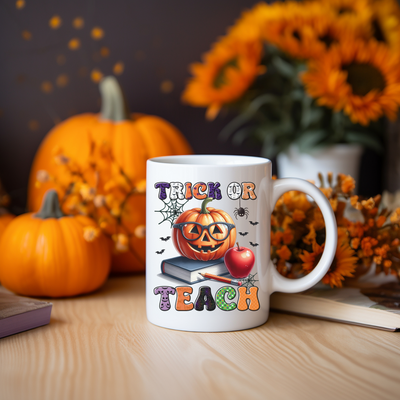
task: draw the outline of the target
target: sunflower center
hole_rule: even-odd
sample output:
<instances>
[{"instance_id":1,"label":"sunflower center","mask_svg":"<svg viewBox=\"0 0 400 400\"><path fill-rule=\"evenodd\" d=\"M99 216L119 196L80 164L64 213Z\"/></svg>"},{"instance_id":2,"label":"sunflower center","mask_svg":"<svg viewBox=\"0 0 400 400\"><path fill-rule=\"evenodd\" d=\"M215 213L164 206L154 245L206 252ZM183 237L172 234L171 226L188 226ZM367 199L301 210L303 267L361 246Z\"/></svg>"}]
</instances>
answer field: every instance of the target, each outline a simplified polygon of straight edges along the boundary
<instances>
[{"instance_id":1,"label":"sunflower center","mask_svg":"<svg viewBox=\"0 0 400 400\"><path fill-rule=\"evenodd\" d=\"M353 9L349 7L343 6L338 9L338 13L339 15L348 14L354 13L354 9Z\"/></svg>"},{"instance_id":2,"label":"sunflower center","mask_svg":"<svg viewBox=\"0 0 400 400\"><path fill-rule=\"evenodd\" d=\"M238 65L238 61L237 57L234 58L228 61L221 67L219 71L215 77L213 82L213 86L217 89L227 84L228 83L226 77L226 71L230 68L234 68L239 69Z\"/></svg>"},{"instance_id":3,"label":"sunflower center","mask_svg":"<svg viewBox=\"0 0 400 400\"><path fill-rule=\"evenodd\" d=\"M320 42L324 43L326 47L326 48L330 48L332 44L337 43L337 40L329 35L330 34L326 34L318 38Z\"/></svg>"},{"instance_id":4,"label":"sunflower center","mask_svg":"<svg viewBox=\"0 0 400 400\"><path fill-rule=\"evenodd\" d=\"M342 69L347 72L347 83L352 87L352 91L355 95L360 96L364 96L372 90L376 90L381 91L385 88L386 84L385 79L381 72L376 68L370 64L364 63L350 63L352 64L343 65Z\"/></svg>"},{"instance_id":5,"label":"sunflower center","mask_svg":"<svg viewBox=\"0 0 400 400\"><path fill-rule=\"evenodd\" d=\"M292 36L299 41L301 41L301 37L300 33L297 29L292 32Z\"/></svg>"},{"instance_id":6,"label":"sunflower center","mask_svg":"<svg viewBox=\"0 0 400 400\"><path fill-rule=\"evenodd\" d=\"M374 38L378 41L386 43L386 39L384 33L378 20L376 19L375 18L372 22L373 34Z\"/></svg>"}]
</instances>

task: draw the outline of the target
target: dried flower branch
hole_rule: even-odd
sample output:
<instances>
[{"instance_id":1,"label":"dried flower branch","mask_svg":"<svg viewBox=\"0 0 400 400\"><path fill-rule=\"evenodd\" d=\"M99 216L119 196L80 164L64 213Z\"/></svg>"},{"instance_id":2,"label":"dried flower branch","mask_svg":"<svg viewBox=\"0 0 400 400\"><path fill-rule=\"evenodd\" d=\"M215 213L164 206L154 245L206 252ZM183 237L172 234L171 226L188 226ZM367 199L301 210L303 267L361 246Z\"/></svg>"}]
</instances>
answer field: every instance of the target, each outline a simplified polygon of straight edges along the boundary
<instances>
[{"instance_id":1,"label":"dried flower branch","mask_svg":"<svg viewBox=\"0 0 400 400\"><path fill-rule=\"evenodd\" d=\"M331 173L327 175L327 187L324 178L320 173L319 177L321 190L329 200L334 212L338 227L338 244L334 261L322 281L331 286L341 287L345 278L354 276L357 267L364 266L364 273L375 263L377 273L394 274L400 279L400 208L390 210L382 205L380 195L366 199L353 195L355 184L354 178L339 173L335 182ZM315 202L309 200L305 194L293 191L285 194L277 203L272 216L271 245L272 243L271 256L279 272L286 277L292 278L307 274L314 269L322 255L325 239L325 226L322 214Z\"/></svg>"},{"instance_id":2,"label":"dried flower branch","mask_svg":"<svg viewBox=\"0 0 400 400\"><path fill-rule=\"evenodd\" d=\"M38 171L36 185L46 182L52 182L59 195L61 208L67 214L73 215L80 214L88 216L97 222L99 229L88 227L84 231L83 235L87 241L93 241L98 235L100 230L113 241L115 253L130 252L143 264L143 261L132 245L132 238L144 238L145 232L145 225L138 225L132 231L125 222L125 218L129 216L128 204L132 196L137 194L144 195L146 188L145 179L134 183L115 160L108 144L97 145L92 141L90 155L85 165L79 165L71 158L64 154L62 148L55 148L53 152L54 161L58 166L58 171L54 176L43 170Z\"/></svg>"}]
</instances>

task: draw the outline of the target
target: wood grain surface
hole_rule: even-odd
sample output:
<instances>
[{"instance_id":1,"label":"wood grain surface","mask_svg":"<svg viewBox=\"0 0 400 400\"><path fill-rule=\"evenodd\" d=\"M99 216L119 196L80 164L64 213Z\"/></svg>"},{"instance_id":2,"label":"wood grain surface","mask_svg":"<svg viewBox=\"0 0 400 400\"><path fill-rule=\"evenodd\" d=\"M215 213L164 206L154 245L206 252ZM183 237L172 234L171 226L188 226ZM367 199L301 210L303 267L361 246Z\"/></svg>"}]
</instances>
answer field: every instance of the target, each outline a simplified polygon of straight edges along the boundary
<instances>
[{"instance_id":1,"label":"wood grain surface","mask_svg":"<svg viewBox=\"0 0 400 400\"><path fill-rule=\"evenodd\" d=\"M330 322L272 313L268 322L261 327L245 331L226 333L191 333L168 330L154 326L146 320L145 311L144 276L110 278L103 288L93 294L70 299L55 300L50 325L5 338L0 340L0 399L5 400L138 399L325 399L400 399L400 334Z\"/></svg>"}]
</instances>

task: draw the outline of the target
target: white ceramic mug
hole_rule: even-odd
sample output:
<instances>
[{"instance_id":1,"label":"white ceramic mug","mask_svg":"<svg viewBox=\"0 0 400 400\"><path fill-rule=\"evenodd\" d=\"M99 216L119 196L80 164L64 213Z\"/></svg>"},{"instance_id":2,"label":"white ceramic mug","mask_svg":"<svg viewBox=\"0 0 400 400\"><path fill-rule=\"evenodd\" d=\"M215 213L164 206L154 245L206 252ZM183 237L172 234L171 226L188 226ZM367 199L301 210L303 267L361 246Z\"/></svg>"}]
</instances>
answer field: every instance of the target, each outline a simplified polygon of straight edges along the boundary
<instances>
[{"instance_id":1,"label":"white ceramic mug","mask_svg":"<svg viewBox=\"0 0 400 400\"><path fill-rule=\"evenodd\" d=\"M265 323L269 317L270 296L274 291L294 293L306 290L318 282L329 268L335 254L337 242L337 231L335 218L328 200L316 186L304 180L291 178L272 180L272 165L270 160L256 157L215 155L190 155L153 158L147 161L146 225L146 304L148 320L153 324L168 328L188 331L207 332L231 331L252 328ZM324 252L316 268L307 276L294 280L287 279L279 274L270 259L270 219L275 204L281 195L290 190L302 191L312 197L321 209L325 221L326 241Z\"/></svg>"}]
</instances>

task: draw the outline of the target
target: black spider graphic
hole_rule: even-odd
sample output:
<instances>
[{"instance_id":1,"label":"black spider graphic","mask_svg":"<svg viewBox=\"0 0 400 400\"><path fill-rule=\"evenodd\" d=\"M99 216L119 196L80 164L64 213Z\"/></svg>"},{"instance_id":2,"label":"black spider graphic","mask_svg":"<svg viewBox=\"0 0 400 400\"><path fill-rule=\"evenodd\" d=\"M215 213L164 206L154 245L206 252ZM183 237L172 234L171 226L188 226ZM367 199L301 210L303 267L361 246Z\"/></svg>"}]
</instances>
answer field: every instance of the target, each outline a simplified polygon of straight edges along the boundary
<instances>
[{"instance_id":1,"label":"black spider graphic","mask_svg":"<svg viewBox=\"0 0 400 400\"><path fill-rule=\"evenodd\" d=\"M248 208L247 207L243 208L244 207L239 207L234 209L233 213L236 219L237 219L238 215L240 217L246 216L246 220L248 218L249 214Z\"/></svg>"}]
</instances>

